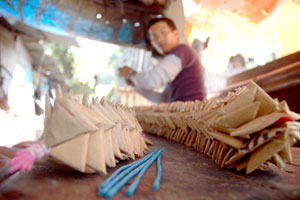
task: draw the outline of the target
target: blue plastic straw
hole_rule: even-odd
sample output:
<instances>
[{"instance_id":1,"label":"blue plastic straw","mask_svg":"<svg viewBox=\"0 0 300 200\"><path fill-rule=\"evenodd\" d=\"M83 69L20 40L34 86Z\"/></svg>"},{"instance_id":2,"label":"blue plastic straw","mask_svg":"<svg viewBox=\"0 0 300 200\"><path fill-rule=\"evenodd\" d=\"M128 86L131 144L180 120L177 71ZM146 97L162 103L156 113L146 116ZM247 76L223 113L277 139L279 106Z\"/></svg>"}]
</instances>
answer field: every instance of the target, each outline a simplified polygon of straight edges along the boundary
<instances>
[{"instance_id":1,"label":"blue plastic straw","mask_svg":"<svg viewBox=\"0 0 300 200\"><path fill-rule=\"evenodd\" d=\"M159 188L162 174L162 170L161 163L162 154L161 154L158 159L157 162L157 175L154 181L153 185L152 189L153 187L153 190L158 190Z\"/></svg>"},{"instance_id":2,"label":"blue plastic straw","mask_svg":"<svg viewBox=\"0 0 300 200\"><path fill-rule=\"evenodd\" d=\"M154 155L152 159L147 162L146 162L144 167L143 168L139 173L137 177L134 181L128 188L126 192L126 196L128 197L132 195L135 191L142 177L146 171L153 163L158 157L161 158L162 153L164 150L164 148L162 148L155 156Z\"/></svg>"},{"instance_id":3,"label":"blue plastic straw","mask_svg":"<svg viewBox=\"0 0 300 200\"><path fill-rule=\"evenodd\" d=\"M99 187L99 191L106 187L106 183L107 184L112 180L122 171L128 168L134 164L142 162L147 159L153 155L153 153L151 153L139 160L131 163L124 166L123 166L117 170L101 183Z\"/></svg>"},{"instance_id":4,"label":"blue plastic straw","mask_svg":"<svg viewBox=\"0 0 300 200\"><path fill-rule=\"evenodd\" d=\"M108 191L105 195L106 198L110 198L114 196L122 187L123 186L134 176L142 170L145 166L149 165L149 166L154 162L164 149L162 149L154 155L153 156L148 162L146 162L134 170L129 174L121 180L121 181ZM148 164L151 163L150 165Z\"/></svg>"},{"instance_id":5,"label":"blue plastic straw","mask_svg":"<svg viewBox=\"0 0 300 200\"><path fill-rule=\"evenodd\" d=\"M142 164L153 156L157 151L157 149L155 149L155 151L148 155L144 157L144 158L137 161L132 164L131 165L131 166L119 174L119 175L109 182L108 183L104 188L100 188L99 193L98 191L99 196L104 196L116 183L129 173L134 169L140 165Z\"/></svg>"},{"instance_id":6,"label":"blue plastic straw","mask_svg":"<svg viewBox=\"0 0 300 200\"><path fill-rule=\"evenodd\" d=\"M122 167L117 170L106 179L100 184L99 189L100 190L106 187L105 186L105 185L118 175L120 172L126 169L131 166L131 162L130 164L128 164Z\"/></svg>"}]
</instances>

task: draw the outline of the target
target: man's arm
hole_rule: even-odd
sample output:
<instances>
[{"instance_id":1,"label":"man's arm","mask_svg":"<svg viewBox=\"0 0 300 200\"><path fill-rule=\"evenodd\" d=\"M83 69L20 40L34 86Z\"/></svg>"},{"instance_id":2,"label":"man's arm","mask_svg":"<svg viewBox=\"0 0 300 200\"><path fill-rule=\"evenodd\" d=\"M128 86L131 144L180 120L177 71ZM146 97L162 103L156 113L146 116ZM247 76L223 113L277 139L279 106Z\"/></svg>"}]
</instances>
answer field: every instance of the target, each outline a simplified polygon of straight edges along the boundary
<instances>
[{"instance_id":1,"label":"man's arm","mask_svg":"<svg viewBox=\"0 0 300 200\"><path fill-rule=\"evenodd\" d=\"M152 90L144 90L137 88L135 88L136 91L143 96L149 100L156 103L160 103L167 102L169 94L169 89L167 86L166 88L162 93L156 92L155 92Z\"/></svg>"},{"instance_id":2,"label":"man's arm","mask_svg":"<svg viewBox=\"0 0 300 200\"><path fill-rule=\"evenodd\" d=\"M136 88L143 90L151 90L153 89L162 87L168 83L173 81L176 77L181 71L182 70L181 59L176 56L172 54L173 55L167 55L158 65L154 66L151 70L143 72L131 73L133 74L129 77L131 81L132 81Z\"/></svg>"}]
</instances>

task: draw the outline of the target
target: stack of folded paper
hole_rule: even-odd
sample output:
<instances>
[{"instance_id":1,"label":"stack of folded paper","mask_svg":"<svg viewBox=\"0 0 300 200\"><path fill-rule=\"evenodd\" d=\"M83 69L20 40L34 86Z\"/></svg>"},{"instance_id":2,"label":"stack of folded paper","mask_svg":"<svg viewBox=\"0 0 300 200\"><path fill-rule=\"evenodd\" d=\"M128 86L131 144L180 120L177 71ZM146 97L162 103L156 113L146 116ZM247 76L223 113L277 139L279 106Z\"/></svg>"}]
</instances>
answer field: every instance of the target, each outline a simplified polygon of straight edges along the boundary
<instances>
[{"instance_id":1,"label":"stack of folded paper","mask_svg":"<svg viewBox=\"0 0 300 200\"><path fill-rule=\"evenodd\" d=\"M262 169L268 165L265 164L273 163L281 169L285 167L285 162L292 163L291 146L300 140L300 123L295 120L300 120L300 115L289 110L288 106L285 101L280 102L276 99L272 99L269 95L253 82L250 82L249 85L239 88L234 92L230 92L225 98L205 101L176 102L145 107L136 107L137 118L143 128L144 131L158 135L185 145L193 147L212 158L220 167L234 168L239 171L245 169L247 174L252 172L257 169Z\"/></svg>"},{"instance_id":2,"label":"stack of folded paper","mask_svg":"<svg viewBox=\"0 0 300 200\"><path fill-rule=\"evenodd\" d=\"M88 101L86 95L83 99L83 104L79 103L71 94L62 94L61 89L58 87L57 97L52 108L48 97L46 103L46 110L43 135L40 140L50 150L49 154L56 159L73 168L82 172L88 173L92 173L96 171L106 173L106 166L111 167L115 167L118 160L122 160L130 158L135 160L135 156L143 156L147 148L144 138L141 136L142 130L136 118L134 110L124 106L108 102L103 97L100 102L96 97L90 104Z\"/></svg>"}]
</instances>

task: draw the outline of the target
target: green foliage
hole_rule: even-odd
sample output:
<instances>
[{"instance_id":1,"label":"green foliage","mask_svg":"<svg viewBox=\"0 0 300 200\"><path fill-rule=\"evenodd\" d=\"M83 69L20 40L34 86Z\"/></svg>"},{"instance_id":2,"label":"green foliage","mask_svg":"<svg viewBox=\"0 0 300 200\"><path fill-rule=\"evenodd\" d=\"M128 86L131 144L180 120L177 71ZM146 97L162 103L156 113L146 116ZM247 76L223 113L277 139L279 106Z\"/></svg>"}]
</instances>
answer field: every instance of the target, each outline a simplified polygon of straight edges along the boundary
<instances>
[{"instance_id":1,"label":"green foliage","mask_svg":"<svg viewBox=\"0 0 300 200\"><path fill-rule=\"evenodd\" d=\"M115 68L118 62L123 55L121 49L122 48L118 48L118 50L117 50L110 56L107 66L107 68Z\"/></svg>"},{"instance_id":2,"label":"green foliage","mask_svg":"<svg viewBox=\"0 0 300 200\"><path fill-rule=\"evenodd\" d=\"M71 85L71 89L73 94L85 94L83 93L92 94L94 93L94 89L90 87L88 83L84 83L77 81L79 80L73 79L72 80Z\"/></svg>"},{"instance_id":3,"label":"green foliage","mask_svg":"<svg viewBox=\"0 0 300 200\"><path fill-rule=\"evenodd\" d=\"M110 91L106 96L107 101L108 100L112 100L111 99L113 96L115 92L115 87L112 87Z\"/></svg>"},{"instance_id":4,"label":"green foliage","mask_svg":"<svg viewBox=\"0 0 300 200\"><path fill-rule=\"evenodd\" d=\"M78 74L78 73L80 73L79 67L83 65L80 63L75 63L73 54L70 48L70 47L53 43L43 43L43 46L49 56L50 56L55 60L60 71L65 74L70 81L70 85L68 85L74 93L92 93L94 92L94 88L89 86L88 82L85 80L80 80Z\"/></svg>"}]
</instances>

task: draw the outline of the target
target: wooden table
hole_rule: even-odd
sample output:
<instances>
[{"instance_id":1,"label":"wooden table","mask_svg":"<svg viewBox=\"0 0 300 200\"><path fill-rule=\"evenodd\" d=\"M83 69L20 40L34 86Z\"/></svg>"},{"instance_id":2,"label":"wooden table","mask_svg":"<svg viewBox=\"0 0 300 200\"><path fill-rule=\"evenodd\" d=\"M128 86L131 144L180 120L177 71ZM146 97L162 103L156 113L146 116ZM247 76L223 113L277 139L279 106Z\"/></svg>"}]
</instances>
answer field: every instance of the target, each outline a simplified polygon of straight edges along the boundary
<instances>
[{"instance_id":1,"label":"wooden table","mask_svg":"<svg viewBox=\"0 0 300 200\"><path fill-rule=\"evenodd\" d=\"M164 147L166 148L163 154L162 163L163 172L160 189L157 191L152 191L152 184L156 175L156 164L152 165L147 171L131 199L201 199L205 200L216 199L242 199L246 200L255 199L300 199L300 148L293 148L294 165L286 165L285 171L281 171L272 166L264 171L256 171L249 175L231 170L220 169L211 159L195 150L155 136L150 136L154 145L150 147L150 151ZM61 199L66 200L86 199L90 200L95 199L104 199L97 196L97 189L99 185L105 178L119 167L130 162L130 161L119 163L116 168L108 169L108 175L101 175L95 174L89 175L83 174L73 170L56 166L47 162L43 162L37 163L31 172L21 173L17 173L7 178L3 172L0 172L0 199L28 199L57 200ZM127 186L124 186L113 199L125 199L125 193Z\"/></svg>"}]
</instances>

